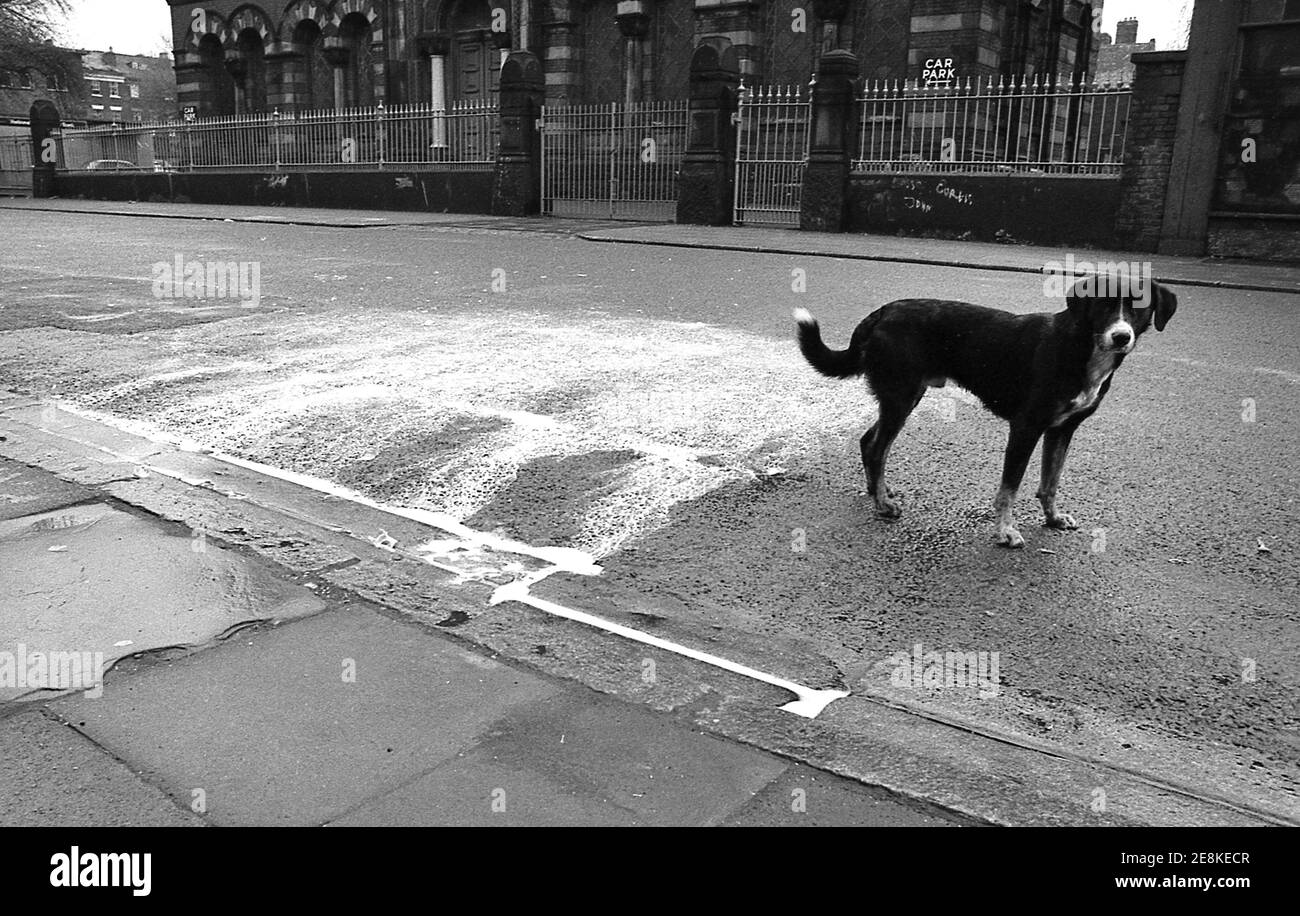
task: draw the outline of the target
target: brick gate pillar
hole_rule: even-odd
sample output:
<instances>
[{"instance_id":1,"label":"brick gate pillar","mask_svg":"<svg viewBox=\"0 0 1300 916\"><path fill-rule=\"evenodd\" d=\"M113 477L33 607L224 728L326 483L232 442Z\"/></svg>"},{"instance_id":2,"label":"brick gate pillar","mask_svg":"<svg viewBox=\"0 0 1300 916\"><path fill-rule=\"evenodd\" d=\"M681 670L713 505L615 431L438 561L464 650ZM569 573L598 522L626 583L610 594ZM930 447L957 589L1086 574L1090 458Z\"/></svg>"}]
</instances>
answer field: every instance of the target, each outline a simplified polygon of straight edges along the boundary
<instances>
[{"instance_id":1,"label":"brick gate pillar","mask_svg":"<svg viewBox=\"0 0 1300 916\"><path fill-rule=\"evenodd\" d=\"M725 226L731 222L734 203L734 134L732 116L736 108L736 91L739 81L739 66L736 52L729 39L714 36L703 39L692 55L689 80L690 88L687 145L680 170L678 188L677 223Z\"/></svg>"},{"instance_id":2,"label":"brick gate pillar","mask_svg":"<svg viewBox=\"0 0 1300 916\"><path fill-rule=\"evenodd\" d=\"M855 97L855 82L858 75L858 59L847 50L832 50L823 54L819 62L812 94L812 135L809 159L803 175L800 221L800 229L837 232L844 230L846 223L848 182L851 165L851 153L857 121L857 103Z\"/></svg>"},{"instance_id":3,"label":"brick gate pillar","mask_svg":"<svg viewBox=\"0 0 1300 916\"><path fill-rule=\"evenodd\" d=\"M32 190L34 198L48 198L54 195L57 165L57 147L51 139L51 134L58 129L60 122L60 114L56 107L47 100L38 100L31 106L29 114L32 148L31 153L33 166L32 175Z\"/></svg>"},{"instance_id":4,"label":"brick gate pillar","mask_svg":"<svg viewBox=\"0 0 1300 916\"><path fill-rule=\"evenodd\" d=\"M496 161L492 197L492 214L498 215L520 216L538 213L540 209L540 144L537 124L545 94L545 78L540 61L536 55L527 51L513 51L508 56L501 70L499 91L500 143Z\"/></svg>"}]
</instances>

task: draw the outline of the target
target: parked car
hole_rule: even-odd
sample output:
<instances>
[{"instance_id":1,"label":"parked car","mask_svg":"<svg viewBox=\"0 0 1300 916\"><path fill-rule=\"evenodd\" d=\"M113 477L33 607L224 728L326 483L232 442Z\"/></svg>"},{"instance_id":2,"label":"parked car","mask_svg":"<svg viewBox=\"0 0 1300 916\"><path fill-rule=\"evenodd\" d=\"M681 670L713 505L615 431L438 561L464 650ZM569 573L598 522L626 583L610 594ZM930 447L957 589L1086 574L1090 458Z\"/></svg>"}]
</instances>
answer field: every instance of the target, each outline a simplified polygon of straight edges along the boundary
<instances>
[{"instance_id":1,"label":"parked car","mask_svg":"<svg viewBox=\"0 0 1300 916\"><path fill-rule=\"evenodd\" d=\"M90 162L86 167L87 170L136 170L141 167L132 162L124 160L112 159L98 159Z\"/></svg>"}]
</instances>

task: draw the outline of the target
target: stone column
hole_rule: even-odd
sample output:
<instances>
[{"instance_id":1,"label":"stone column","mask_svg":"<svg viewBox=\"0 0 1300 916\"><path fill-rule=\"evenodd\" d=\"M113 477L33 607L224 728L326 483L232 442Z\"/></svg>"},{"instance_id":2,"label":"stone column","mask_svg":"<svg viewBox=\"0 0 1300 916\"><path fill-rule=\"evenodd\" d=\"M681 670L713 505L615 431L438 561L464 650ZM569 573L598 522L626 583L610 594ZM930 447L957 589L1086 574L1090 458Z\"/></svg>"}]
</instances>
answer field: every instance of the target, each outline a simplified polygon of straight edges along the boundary
<instances>
[{"instance_id":1,"label":"stone column","mask_svg":"<svg viewBox=\"0 0 1300 916\"><path fill-rule=\"evenodd\" d=\"M728 39L713 36L703 39L692 56L689 81L690 91L687 146L679 175L678 224L726 225L731 222L734 204L734 130L731 119L736 109L736 89L740 79L739 64L735 48Z\"/></svg>"},{"instance_id":2,"label":"stone column","mask_svg":"<svg viewBox=\"0 0 1300 916\"><path fill-rule=\"evenodd\" d=\"M644 48L645 38L648 33L649 17L646 0L619 0L616 7L616 20L624 42L624 101L629 104L644 100Z\"/></svg>"},{"instance_id":3,"label":"stone column","mask_svg":"<svg viewBox=\"0 0 1300 916\"><path fill-rule=\"evenodd\" d=\"M196 111L203 111L206 107L203 90L205 80L204 65L199 52L186 49L178 49L173 52L173 68L176 78L178 114L186 107L193 107Z\"/></svg>"},{"instance_id":4,"label":"stone column","mask_svg":"<svg viewBox=\"0 0 1300 916\"><path fill-rule=\"evenodd\" d=\"M569 8L571 4L555 1L552 19L541 22L543 52L546 61L545 72L548 99L554 101L565 101L572 104L582 101L582 67L580 34L577 24L577 14Z\"/></svg>"},{"instance_id":5,"label":"stone column","mask_svg":"<svg viewBox=\"0 0 1300 916\"><path fill-rule=\"evenodd\" d=\"M1210 209L1218 166L1224 114L1235 77L1239 25L1244 3L1220 1L1196 3L1193 13L1174 142L1158 253L1167 255L1198 256L1205 254Z\"/></svg>"},{"instance_id":6,"label":"stone column","mask_svg":"<svg viewBox=\"0 0 1300 916\"><path fill-rule=\"evenodd\" d=\"M540 145L537 123L545 96L545 79L540 60L530 51L514 51L509 54L502 69L499 87L500 125L500 144L495 167L492 198L492 214L497 215L520 216L538 213L540 209Z\"/></svg>"},{"instance_id":7,"label":"stone column","mask_svg":"<svg viewBox=\"0 0 1300 916\"><path fill-rule=\"evenodd\" d=\"M421 53L428 57L430 78L430 100L431 108L435 113L446 111L447 105L446 63L450 43L447 35L435 32L425 32L416 39ZM433 122L432 139L431 146L436 150L444 150L448 147L446 119L436 113Z\"/></svg>"},{"instance_id":8,"label":"stone column","mask_svg":"<svg viewBox=\"0 0 1300 916\"><path fill-rule=\"evenodd\" d=\"M837 232L844 230L852 144L857 120L857 104L854 91L858 74L857 57L847 50L832 50L821 56L812 95L812 136L809 160L803 176L800 229Z\"/></svg>"},{"instance_id":9,"label":"stone column","mask_svg":"<svg viewBox=\"0 0 1300 916\"><path fill-rule=\"evenodd\" d=\"M348 106L347 77L347 69L350 55L348 49L342 46L340 38L324 38L322 52L324 57L333 69L334 85L334 109L339 110Z\"/></svg>"}]
</instances>

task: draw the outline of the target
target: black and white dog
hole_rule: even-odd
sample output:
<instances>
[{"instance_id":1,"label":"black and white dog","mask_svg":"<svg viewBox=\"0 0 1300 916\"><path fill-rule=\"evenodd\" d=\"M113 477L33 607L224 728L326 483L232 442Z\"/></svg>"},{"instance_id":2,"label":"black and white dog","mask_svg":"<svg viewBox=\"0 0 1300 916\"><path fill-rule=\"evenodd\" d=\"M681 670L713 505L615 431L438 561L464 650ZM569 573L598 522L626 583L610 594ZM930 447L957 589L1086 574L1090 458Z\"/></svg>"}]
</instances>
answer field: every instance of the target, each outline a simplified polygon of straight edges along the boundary
<instances>
[{"instance_id":1,"label":"black and white dog","mask_svg":"<svg viewBox=\"0 0 1300 916\"><path fill-rule=\"evenodd\" d=\"M864 375L879 404L879 419L861 438L862 461L879 516L897 518L902 511L885 482L886 461L892 443L928 387L941 387L950 381L976 395L990 411L1011 424L1001 482L994 502L997 544L1021 548L1025 541L1014 525L1011 508L1035 445L1043 438L1041 483L1037 493L1050 528L1077 529L1074 518L1057 510L1055 493L1075 428L1096 411L1110 387L1113 374L1152 323L1161 332L1176 311L1176 297L1170 290L1150 279L1130 293L1085 279L1071 289L1064 312L1022 315L957 301L912 298L891 302L874 311L857 326L847 350L835 351L823 344L816 319L804 309L795 310L800 348L807 361L822 375L839 378Z\"/></svg>"}]
</instances>

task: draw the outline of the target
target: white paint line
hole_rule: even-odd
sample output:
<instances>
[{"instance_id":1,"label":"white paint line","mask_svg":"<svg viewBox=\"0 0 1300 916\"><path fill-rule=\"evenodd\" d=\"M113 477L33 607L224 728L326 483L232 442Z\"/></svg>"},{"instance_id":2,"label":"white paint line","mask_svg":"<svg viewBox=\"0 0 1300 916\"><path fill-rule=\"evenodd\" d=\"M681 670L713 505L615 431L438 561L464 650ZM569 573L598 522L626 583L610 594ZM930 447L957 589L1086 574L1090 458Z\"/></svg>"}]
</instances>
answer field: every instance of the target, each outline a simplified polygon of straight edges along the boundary
<instances>
[{"instance_id":1,"label":"white paint line","mask_svg":"<svg viewBox=\"0 0 1300 916\"><path fill-rule=\"evenodd\" d=\"M849 696L849 690L816 690L717 656L706 653L531 595L527 581L522 580L496 588L489 605L510 601L522 603L549 614L571 620L616 635L705 663L756 680L784 689L795 694L798 699L779 707L783 710L808 718L815 718L834 700Z\"/></svg>"},{"instance_id":2,"label":"white paint line","mask_svg":"<svg viewBox=\"0 0 1300 916\"><path fill-rule=\"evenodd\" d=\"M129 423L99 412L58 404L61 410L189 451L200 452L213 459L338 498L439 529L478 546L498 551L528 556L548 562L552 565L520 580L496 588L488 606L514 600L541 611L714 666L791 692L798 698L779 708L806 718L816 718L832 701L851 695L847 690L817 690L709 653L705 653L599 617L533 596L530 586L557 572L598 575L603 569L584 553L570 548L540 547L468 528L450 516L426 510L387 506L355 492L324 480L205 449L188 440L171 437L161 432L141 433L142 424ZM208 481L194 481L152 465L142 466L195 486L212 487ZM426 561L440 569L463 573L426 557ZM129 455L120 458L138 464ZM117 454L99 446L100 451Z\"/></svg>"}]
</instances>

